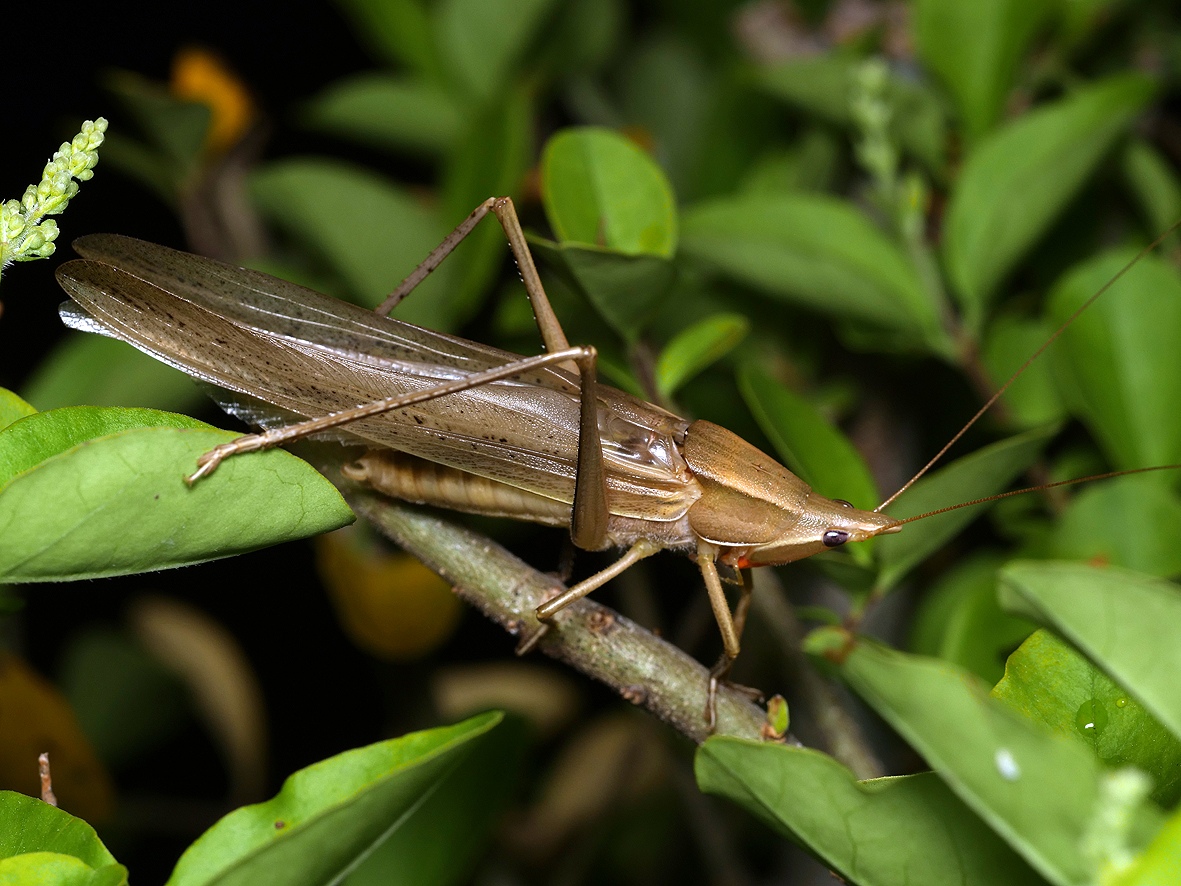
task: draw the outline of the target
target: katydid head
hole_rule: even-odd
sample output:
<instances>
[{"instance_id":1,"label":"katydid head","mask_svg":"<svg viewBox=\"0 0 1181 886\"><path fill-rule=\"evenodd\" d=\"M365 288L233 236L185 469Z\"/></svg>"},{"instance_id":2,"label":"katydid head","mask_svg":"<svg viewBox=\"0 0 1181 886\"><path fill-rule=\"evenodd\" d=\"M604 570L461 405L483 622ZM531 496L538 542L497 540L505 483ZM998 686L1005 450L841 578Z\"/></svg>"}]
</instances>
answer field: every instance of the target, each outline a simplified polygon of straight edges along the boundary
<instances>
[{"instance_id":1,"label":"katydid head","mask_svg":"<svg viewBox=\"0 0 1181 886\"><path fill-rule=\"evenodd\" d=\"M865 541L878 535L896 532L902 527L899 521L884 514L859 509L842 500L830 499L813 492L808 492L799 520L773 540L753 546L734 559L733 565L741 568L768 565L779 565L801 559L853 542Z\"/></svg>"},{"instance_id":2,"label":"katydid head","mask_svg":"<svg viewBox=\"0 0 1181 886\"><path fill-rule=\"evenodd\" d=\"M784 564L845 544L896 530L899 521L883 514L860 510L843 501L827 498L812 491L810 487L780 464L730 431L706 421L695 421L689 428L681 451L703 494L689 510L688 521L696 537L719 548L722 562L739 567Z\"/></svg>"}]
</instances>

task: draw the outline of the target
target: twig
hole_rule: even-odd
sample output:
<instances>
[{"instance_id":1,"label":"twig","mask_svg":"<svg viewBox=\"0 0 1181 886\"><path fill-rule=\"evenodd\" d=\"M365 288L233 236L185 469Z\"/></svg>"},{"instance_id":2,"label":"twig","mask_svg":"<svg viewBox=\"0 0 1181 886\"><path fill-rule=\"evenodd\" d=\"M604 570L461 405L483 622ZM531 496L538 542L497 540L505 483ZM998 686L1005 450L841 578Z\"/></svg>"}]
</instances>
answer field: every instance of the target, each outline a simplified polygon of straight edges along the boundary
<instances>
[{"instance_id":1,"label":"twig","mask_svg":"<svg viewBox=\"0 0 1181 886\"><path fill-rule=\"evenodd\" d=\"M698 744L710 736L705 719L708 670L690 656L610 609L586 598L567 607L554 617L552 626L536 648L609 686L627 700L644 707ZM394 502L342 481L337 471L320 464L319 468L339 485L355 511L371 520L383 533L453 584L457 593L515 636L529 635L540 627L533 610L564 587L482 536L417 509ZM766 714L739 693L720 686L717 696L718 732L758 740Z\"/></svg>"},{"instance_id":2,"label":"twig","mask_svg":"<svg viewBox=\"0 0 1181 886\"><path fill-rule=\"evenodd\" d=\"M57 799L52 788L52 782L50 769L49 756L48 752L44 752L39 755L38 764L41 786L41 797L42 801L50 805L54 806L58 805Z\"/></svg>"},{"instance_id":3,"label":"twig","mask_svg":"<svg viewBox=\"0 0 1181 886\"><path fill-rule=\"evenodd\" d=\"M798 681L800 691L812 713L832 756L851 770L858 779L878 778L884 774L884 769L856 722L842 706L835 694L820 675L813 669L802 651L803 630L786 598L784 589L772 570L760 569L754 571L755 589L753 604L778 640L791 668L793 678Z\"/></svg>"}]
</instances>

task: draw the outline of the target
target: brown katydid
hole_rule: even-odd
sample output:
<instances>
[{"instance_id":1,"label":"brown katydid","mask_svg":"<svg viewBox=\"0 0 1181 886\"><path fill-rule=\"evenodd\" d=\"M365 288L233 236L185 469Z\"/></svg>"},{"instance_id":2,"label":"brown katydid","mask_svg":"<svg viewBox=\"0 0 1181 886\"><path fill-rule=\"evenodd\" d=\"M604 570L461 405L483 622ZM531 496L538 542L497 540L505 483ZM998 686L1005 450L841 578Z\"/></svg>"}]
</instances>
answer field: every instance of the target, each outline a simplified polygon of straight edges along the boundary
<instances>
[{"instance_id":1,"label":"brown katydid","mask_svg":"<svg viewBox=\"0 0 1181 886\"><path fill-rule=\"evenodd\" d=\"M266 431L235 440L203 455L190 483L209 473L228 455L271 447L300 437L329 434L368 447L367 453L344 470L347 476L390 496L464 511L568 527L574 544L584 549L627 548L616 563L539 606L537 616L542 622L645 557L664 549L688 551L700 568L723 639L724 653L711 672L708 717L712 728L714 689L736 659L750 599L748 580L732 613L716 564L739 570L788 562L901 528L901 522L878 511L865 511L817 494L791 472L741 438L711 422L686 420L633 396L597 382L595 349L570 346L550 306L509 198L492 198L479 206L373 313L268 275L112 234L83 237L73 245L84 258L61 266L56 277L77 305L62 306L67 324L119 338L223 391L222 406ZM505 230L531 302L546 354L524 357L385 317L491 211Z\"/></svg>"}]
</instances>

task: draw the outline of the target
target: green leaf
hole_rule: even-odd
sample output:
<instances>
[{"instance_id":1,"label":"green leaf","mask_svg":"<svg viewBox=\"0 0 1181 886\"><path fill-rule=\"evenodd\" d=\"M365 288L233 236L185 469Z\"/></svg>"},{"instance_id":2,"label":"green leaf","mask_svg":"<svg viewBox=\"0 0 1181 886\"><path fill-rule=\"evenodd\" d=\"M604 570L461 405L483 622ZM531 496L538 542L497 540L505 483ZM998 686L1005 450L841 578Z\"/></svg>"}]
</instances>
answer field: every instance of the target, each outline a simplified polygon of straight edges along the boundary
<instances>
[{"instance_id":1,"label":"green leaf","mask_svg":"<svg viewBox=\"0 0 1181 886\"><path fill-rule=\"evenodd\" d=\"M1109 882L1114 886L1172 886L1176 883L1177 873L1181 868L1181 809L1177 809L1142 855L1123 876L1113 877Z\"/></svg>"},{"instance_id":2,"label":"green leaf","mask_svg":"<svg viewBox=\"0 0 1181 886\"><path fill-rule=\"evenodd\" d=\"M202 154L212 117L212 108L206 103L177 99L166 87L129 71L113 71L105 79L105 86L114 93L132 115L149 144L165 163L171 176L172 198L177 200L180 188Z\"/></svg>"},{"instance_id":3,"label":"green leaf","mask_svg":"<svg viewBox=\"0 0 1181 886\"><path fill-rule=\"evenodd\" d=\"M1181 218L1181 181L1168 161L1151 143L1139 138L1129 140L1122 159L1123 172L1148 221L1150 234L1160 235ZM1175 233L1166 240L1165 252L1171 251L1176 248L1177 238Z\"/></svg>"},{"instance_id":4,"label":"green leaf","mask_svg":"<svg viewBox=\"0 0 1181 886\"><path fill-rule=\"evenodd\" d=\"M372 46L387 60L399 65L406 65L418 72L439 81L444 73L431 31L431 26L423 0L338 0L338 4L352 19L358 37Z\"/></svg>"},{"instance_id":5,"label":"green leaf","mask_svg":"<svg viewBox=\"0 0 1181 886\"><path fill-rule=\"evenodd\" d=\"M458 223L490 196L519 195L528 170L534 160L533 121L536 113L533 90L523 85L511 90L467 120L467 129L450 158L443 174L443 207L448 220ZM507 242L503 229L492 219L487 219L471 233L449 263L457 263L452 269L455 291L451 296L461 307L461 316L465 317L473 311L502 271Z\"/></svg>"},{"instance_id":6,"label":"green leaf","mask_svg":"<svg viewBox=\"0 0 1181 886\"><path fill-rule=\"evenodd\" d=\"M216 430L212 425L181 415L149 409L121 408L68 407L39 413L25 421L13 424L0 433L0 491L19 475L34 468L45 461L87 441L133 429L160 427Z\"/></svg>"},{"instance_id":7,"label":"green leaf","mask_svg":"<svg viewBox=\"0 0 1181 886\"><path fill-rule=\"evenodd\" d=\"M46 410L67 406L138 406L184 412L209 400L186 374L151 357L124 342L103 335L85 334L71 331L41 363L28 381L23 392L27 399Z\"/></svg>"},{"instance_id":8,"label":"green leaf","mask_svg":"<svg viewBox=\"0 0 1181 886\"><path fill-rule=\"evenodd\" d=\"M469 96L478 99L487 99L501 92L514 77L531 44L554 7L554 0L443 0L432 9L433 31L438 41L440 58L450 80Z\"/></svg>"},{"instance_id":9,"label":"green leaf","mask_svg":"<svg viewBox=\"0 0 1181 886\"><path fill-rule=\"evenodd\" d=\"M300 886L336 882L354 869L373 849L408 825L456 770L482 737L500 722L501 713L487 713L453 726L415 733L337 755L292 774L274 799L231 812L201 836L181 857L167 886L230 886L234 884Z\"/></svg>"},{"instance_id":10,"label":"green leaf","mask_svg":"<svg viewBox=\"0 0 1181 886\"><path fill-rule=\"evenodd\" d=\"M373 851L344 881L345 886L423 886L465 883L470 880L473 866L485 849L494 829L517 786L516 780L527 745L523 719L510 718L477 742L471 752L398 830Z\"/></svg>"},{"instance_id":11,"label":"green leaf","mask_svg":"<svg viewBox=\"0 0 1181 886\"><path fill-rule=\"evenodd\" d=\"M435 83L378 73L367 73L336 82L306 104L302 112L303 121L310 127L392 151L408 150L439 156L454 147L463 128L462 109L442 87Z\"/></svg>"},{"instance_id":12,"label":"green leaf","mask_svg":"<svg viewBox=\"0 0 1181 886\"><path fill-rule=\"evenodd\" d=\"M1082 742L1109 768L1132 764L1150 775L1154 781L1153 799L1164 808L1171 808L1181 797L1181 740L1172 735L1123 689L1062 640L1041 629L1028 638L1009 659L1003 680L994 688L992 695L1056 734Z\"/></svg>"},{"instance_id":13,"label":"green leaf","mask_svg":"<svg viewBox=\"0 0 1181 886\"><path fill-rule=\"evenodd\" d=\"M1041 107L995 131L969 155L949 202L944 229L944 260L950 278L963 307L969 328L980 329L1003 279L1059 215L1151 97L1154 83L1141 75L1121 75L1087 87L1066 98Z\"/></svg>"},{"instance_id":14,"label":"green leaf","mask_svg":"<svg viewBox=\"0 0 1181 886\"><path fill-rule=\"evenodd\" d=\"M529 243L535 255L561 276L565 283L588 299L598 312L617 333L628 342L634 342L663 305L672 288L675 270L669 259L648 255L632 255L573 243L559 244L530 235Z\"/></svg>"},{"instance_id":15,"label":"green leaf","mask_svg":"<svg viewBox=\"0 0 1181 886\"><path fill-rule=\"evenodd\" d=\"M31 405L11 391L0 387L0 431L15 421L29 415L34 414L37 410Z\"/></svg>"},{"instance_id":16,"label":"green leaf","mask_svg":"<svg viewBox=\"0 0 1181 886\"><path fill-rule=\"evenodd\" d=\"M1025 367L1027 362L1048 339L1052 331L1047 323L1006 314L997 317L987 328L981 355L993 386L998 388L1024 366L1021 376L1004 394L1001 401L1011 413L1015 422L1024 427L1033 427L1063 420L1066 412L1052 375L1052 364L1042 357Z\"/></svg>"},{"instance_id":17,"label":"green leaf","mask_svg":"<svg viewBox=\"0 0 1181 886\"><path fill-rule=\"evenodd\" d=\"M441 242L446 231L437 216L406 191L373 173L335 161L308 158L284 160L264 165L251 175L250 189L262 213L329 262L344 279L361 304L375 307ZM446 262L432 274L394 312L399 319L444 331L458 323L463 313L452 287L452 272Z\"/></svg>"},{"instance_id":18,"label":"green leaf","mask_svg":"<svg viewBox=\"0 0 1181 886\"><path fill-rule=\"evenodd\" d=\"M808 402L791 391L753 364L745 364L738 375L739 388L748 407L786 465L817 492L827 497L842 499L864 509L874 508L881 499L878 489L864 460L841 431L833 426ZM875 540L850 547L850 554L859 561L867 562Z\"/></svg>"},{"instance_id":19,"label":"green leaf","mask_svg":"<svg viewBox=\"0 0 1181 886\"><path fill-rule=\"evenodd\" d=\"M682 225L682 253L707 261L728 275L773 296L797 303L838 319L859 321L901 332L939 354L951 352L935 306L916 270L900 249L862 214L845 201L821 194L755 194L724 198L697 205L685 215Z\"/></svg>"},{"instance_id":20,"label":"green leaf","mask_svg":"<svg viewBox=\"0 0 1181 886\"><path fill-rule=\"evenodd\" d=\"M1079 849L1099 798L1100 765L1086 749L1041 731L1023 717L988 696L986 687L970 674L943 661L904 654L862 638L854 639L841 629L820 628L807 638L806 648L836 663L841 677L926 759L956 794L1051 883L1065 885L1089 882L1091 873ZM1146 829L1153 825L1153 806L1139 812Z\"/></svg>"},{"instance_id":21,"label":"green leaf","mask_svg":"<svg viewBox=\"0 0 1181 886\"><path fill-rule=\"evenodd\" d=\"M1122 469L1181 463L1181 415L1176 406L1181 400L1181 284L1175 267L1152 255L1143 257L1075 321L1057 343L1053 358L1068 407L1091 431L1112 463ZM1133 250L1120 250L1101 255L1069 270L1050 293L1047 310L1053 325L1060 325L1137 255Z\"/></svg>"},{"instance_id":22,"label":"green leaf","mask_svg":"<svg viewBox=\"0 0 1181 886\"><path fill-rule=\"evenodd\" d=\"M888 510L892 516L902 519L964 502L995 495L1003 490L1038 458L1042 450L1059 429L1053 426L1029 431L983 448L950 464L917 482ZM881 536L878 540L876 552L881 569L878 581L878 590L889 589L904 575L955 536L989 505L985 503L926 518L917 526L904 527L899 533Z\"/></svg>"},{"instance_id":23,"label":"green leaf","mask_svg":"<svg viewBox=\"0 0 1181 886\"><path fill-rule=\"evenodd\" d=\"M50 852L75 857L92 869L97 869L116 864L116 860L106 848L90 825L59 808L23 794L10 791L0 791L0 859L36 852Z\"/></svg>"},{"instance_id":24,"label":"green leaf","mask_svg":"<svg viewBox=\"0 0 1181 886\"><path fill-rule=\"evenodd\" d=\"M705 140L712 104L722 99L720 79L699 50L683 36L665 28L640 39L623 57L614 77L618 85L618 115L636 130L643 132L646 147L657 157L675 192L684 200L692 199L704 162L717 163L719 151L707 156ZM741 141L741 133L733 132L733 141Z\"/></svg>"},{"instance_id":25,"label":"green leaf","mask_svg":"<svg viewBox=\"0 0 1181 886\"><path fill-rule=\"evenodd\" d=\"M820 55L810 56L803 54L757 71L757 83L769 94L829 121L850 128L854 125L852 109L853 87L856 70L865 61L861 56L850 52L831 51ZM929 87L911 78L890 74L883 97L891 113L888 130L891 139L937 174L942 172L946 164L947 124L941 102Z\"/></svg>"},{"instance_id":26,"label":"green leaf","mask_svg":"<svg viewBox=\"0 0 1181 886\"><path fill-rule=\"evenodd\" d=\"M112 865L96 870L73 856L44 852L36 852L0 860L0 886L95 886L121 886L127 882L127 870L120 865Z\"/></svg>"},{"instance_id":27,"label":"green leaf","mask_svg":"<svg viewBox=\"0 0 1181 886\"><path fill-rule=\"evenodd\" d=\"M966 559L944 575L924 597L912 630L911 651L943 659L971 671L991 686L1003 677L1008 656L1038 626L1029 620L1011 615L1002 610L996 599L997 571L1005 561L999 554L985 553Z\"/></svg>"},{"instance_id":28,"label":"green leaf","mask_svg":"<svg viewBox=\"0 0 1181 886\"><path fill-rule=\"evenodd\" d=\"M942 886L946 884L1038 884L1041 879L946 788L933 773L857 782L848 770L829 757L814 750L714 736L697 749L694 768L701 791L730 798L775 829L803 845L843 877L862 886Z\"/></svg>"},{"instance_id":29,"label":"green leaf","mask_svg":"<svg viewBox=\"0 0 1181 886\"><path fill-rule=\"evenodd\" d=\"M227 459L212 476L188 488L182 477L193 470L199 455L237 436L176 415L166 420L173 426L136 428L86 441L51 455L50 450L73 441L79 413L116 414L109 426L119 426L126 411L78 408L33 415L0 432L0 449L7 451L9 470L22 470L0 493L0 580L13 582L81 579L157 570L219 558L338 528L354 519L336 489L307 464L279 450Z\"/></svg>"},{"instance_id":30,"label":"green leaf","mask_svg":"<svg viewBox=\"0 0 1181 886\"><path fill-rule=\"evenodd\" d=\"M730 352L749 333L750 323L744 315L732 313L720 313L708 317L688 327L677 334L660 353L654 371L657 390L666 398L670 397L685 383Z\"/></svg>"},{"instance_id":31,"label":"green leaf","mask_svg":"<svg viewBox=\"0 0 1181 886\"><path fill-rule=\"evenodd\" d=\"M974 141L991 128L1001 116L1018 65L1036 32L1055 7L1049 0L974 0L970 2L942 2L938 0L921 0L914 5L914 37L919 56L943 81L954 97L970 141Z\"/></svg>"},{"instance_id":32,"label":"green leaf","mask_svg":"<svg viewBox=\"0 0 1181 886\"><path fill-rule=\"evenodd\" d=\"M1181 549L1176 542L1181 536L1181 498L1152 475L1123 477L1086 486L1072 501L1054 528L1048 556L1052 558L1081 560L1119 566L1161 577L1181 575Z\"/></svg>"},{"instance_id":33,"label":"green leaf","mask_svg":"<svg viewBox=\"0 0 1181 886\"><path fill-rule=\"evenodd\" d=\"M1097 569L1074 563L1015 562L1000 572L1002 606L1053 627L1133 695L1176 736L1181 738L1181 684L1171 663L1175 661L1176 650L1181 648L1181 592L1175 584L1118 568Z\"/></svg>"},{"instance_id":34,"label":"green leaf","mask_svg":"<svg viewBox=\"0 0 1181 886\"><path fill-rule=\"evenodd\" d=\"M190 695L178 676L122 632L102 627L88 629L68 643L59 668L57 682L77 718L80 728L105 764L112 767L128 764L173 733L183 724L189 707Z\"/></svg>"},{"instance_id":35,"label":"green leaf","mask_svg":"<svg viewBox=\"0 0 1181 886\"><path fill-rule=\"evenodd\" d=\"M546 143L541 160L542 195L548 220L560 242L602 247L629 255L643 255L670 258L676 251L677 223L675 200L665 175L658 165L629 139L611 130L593 127L565 128Z\"/></svg>"}]
</instances>

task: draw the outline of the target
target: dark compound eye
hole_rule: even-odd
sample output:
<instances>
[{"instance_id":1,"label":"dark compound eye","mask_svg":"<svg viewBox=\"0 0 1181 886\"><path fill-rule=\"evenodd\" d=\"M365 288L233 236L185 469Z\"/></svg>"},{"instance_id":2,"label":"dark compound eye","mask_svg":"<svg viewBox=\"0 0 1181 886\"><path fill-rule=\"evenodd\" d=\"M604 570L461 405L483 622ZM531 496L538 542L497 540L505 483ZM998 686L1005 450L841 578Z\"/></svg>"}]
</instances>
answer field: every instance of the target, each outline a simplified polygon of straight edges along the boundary
<instances>
[{"instance_id":1,"label":"dark compound eye","mask_svg":"<svg viewBox=\"0 0 1181 886\"><path fill-rule=\"evenodd\" d=\"M845 543L849 537L849 533L843 530L833 529L825 532L822 537L823 544L828 547L836 547Z\"/></svg>"},{"instance_id":2,"label":"dark compound eye","mask_svg":"<svg viewBox=\"0 0 1181 886\"><path fill-rule=\"evenodd\" d=\"M840 505L848 508L852 508L853 506L851 503L845 500L835 499L834 502Z\"/></svg>"}]
</instances>

